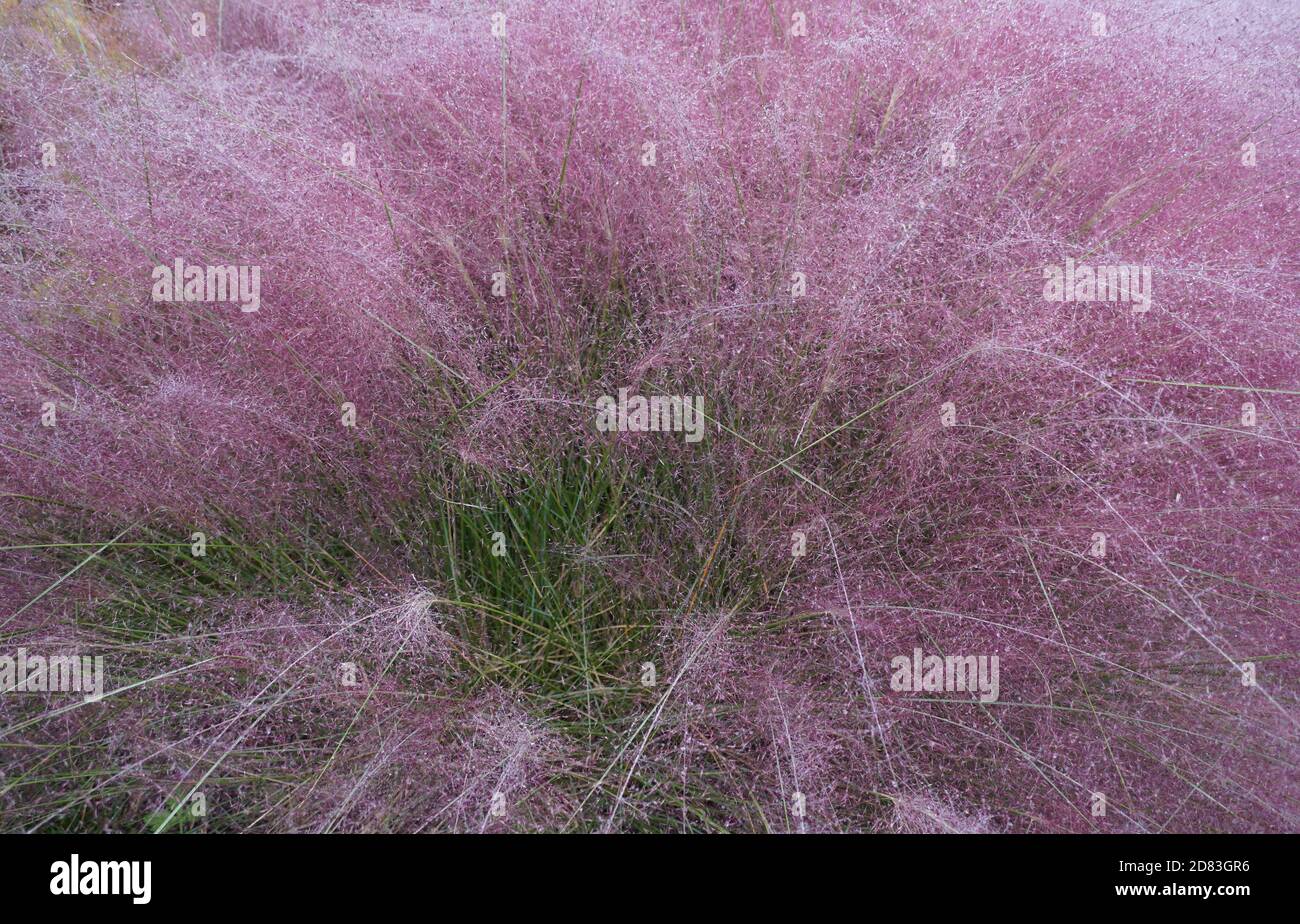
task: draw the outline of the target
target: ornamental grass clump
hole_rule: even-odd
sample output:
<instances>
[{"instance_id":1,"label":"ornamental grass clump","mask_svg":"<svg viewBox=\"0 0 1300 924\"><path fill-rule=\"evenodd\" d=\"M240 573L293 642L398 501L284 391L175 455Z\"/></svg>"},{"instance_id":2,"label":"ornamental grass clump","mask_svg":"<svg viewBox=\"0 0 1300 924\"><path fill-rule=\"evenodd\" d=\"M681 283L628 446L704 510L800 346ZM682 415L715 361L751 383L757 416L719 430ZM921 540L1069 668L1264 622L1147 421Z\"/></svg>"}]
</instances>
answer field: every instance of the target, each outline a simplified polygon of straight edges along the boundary
<instances>
[{"instance_id":1,"label":"ornamental grass clump","mask_svg":"<svg viewBox=\"0 0 1300 924\"><path fill-rule=\"evenodd\" d=\"M6 830L1032 832L1296 831L1300 347L1296 335L1296 17L1289 11L1204 9L1174 0L1107 6L1066 0L788 5L688 2L635 14L610 1L437 5L398 3L49 3L0 6L0 341L0 817ZM39 658L103 657L105 695L83 699Z\"/></svg>"}]
</instances>

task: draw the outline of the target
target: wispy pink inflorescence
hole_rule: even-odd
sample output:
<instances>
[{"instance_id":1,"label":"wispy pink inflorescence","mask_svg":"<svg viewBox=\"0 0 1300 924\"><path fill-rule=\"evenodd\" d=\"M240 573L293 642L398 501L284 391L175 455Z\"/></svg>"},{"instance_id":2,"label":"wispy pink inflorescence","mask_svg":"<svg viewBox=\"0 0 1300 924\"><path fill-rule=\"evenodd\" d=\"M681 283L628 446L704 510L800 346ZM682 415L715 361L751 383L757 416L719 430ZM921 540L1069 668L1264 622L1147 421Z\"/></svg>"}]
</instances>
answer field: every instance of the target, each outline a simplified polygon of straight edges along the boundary
<instances>
[{"instance_id":1,"label":"wispy pink inflorescence","mask_svg":"<svg viewBox=\"0 0 1300 924\"><path fill-rule=\"evenodd\" d=\"M79 11L62 32L43 9L16 4L0 16L0 264L0 530L18 546L105 539L134 524L244 523L249 535L322 535L356 553L373 582L322 608L229 593L203 625L122 666L133 680L182 668L186 675L127 694L100 757L142 787L137 808L161 824L216 761L295 774L292 798L265 806L269 830L642 830L653 817L775 831L1294 831L1297 825L1300 353L1297 346L1296 92L1294 11L1074 2L818 3L815 9L689 0L649 13L606 0L465 4L194 2L207 26L148 2ZM672 589L677 608L639 613L660 627L646 712L599 742L558 720L554 698L477 677L446 586L392 584L392 562L424 555L393 522L428 499L419 479L450 460L480 480L565 452L641 470L665 462L670 483L710 484L710 511L662 505L653 545L613 559L631 588ZM31 606L70 566L26 548L4 552L3 612L28 647L65 640L80 616L137 599L119 575L75 573ZM703 395L710 422L701 445L655 433L604 435L592 425L593 399L619 390ZM1000 693L892 688L892 658L998 656ZM177 262L259 269L259 301L155 299L155 270ZM1124 269L1140 297L1048 297L1053 270L1074 281L1077 266ZM33 746L80 735L85 712L20 727L37 713L3 700L3 724ZM723 607L704 588L739 561L754 578ZM362 664L361 692L338 687L341 662ZM672 564L694 548L693 574Z\"/></svg>"}]
</instances>

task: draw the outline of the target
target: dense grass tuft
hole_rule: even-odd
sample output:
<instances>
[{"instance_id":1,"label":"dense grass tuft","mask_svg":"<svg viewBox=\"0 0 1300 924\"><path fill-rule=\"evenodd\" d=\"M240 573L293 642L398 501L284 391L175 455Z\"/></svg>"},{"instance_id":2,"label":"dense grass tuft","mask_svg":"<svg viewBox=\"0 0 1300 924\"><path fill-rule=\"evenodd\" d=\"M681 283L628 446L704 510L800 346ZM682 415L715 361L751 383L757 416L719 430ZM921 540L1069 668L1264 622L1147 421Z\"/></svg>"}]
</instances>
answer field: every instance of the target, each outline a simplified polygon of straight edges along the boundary
<instances>
[{"instance_id":1,"label":"dense grass tuft","mask_svg":"<svg viewBox=\"0 0 1300 924\"><path fill-rule=\"evenodd\" d=\"M1300 451L1294 11L1167 0L1105 6L1072 0L770 4L684 2L634 15L607 0L504 4L505 36L493 34L493 4L249 2L0 4L0 342L0 653L102 655L109 695L94 703L67 692L0 692L0 828L74 831L1294 831L1297 820ZM596 399L619 393L702 397L704 434L598 431ZM1044 269L1069 262L1149 268L1150 307L1044 298ZM153 272L175 262L260 267L260 303L153 300ZM1000 695L894 688L895 657L999 657Z\"/></svg>"}]
</instances>

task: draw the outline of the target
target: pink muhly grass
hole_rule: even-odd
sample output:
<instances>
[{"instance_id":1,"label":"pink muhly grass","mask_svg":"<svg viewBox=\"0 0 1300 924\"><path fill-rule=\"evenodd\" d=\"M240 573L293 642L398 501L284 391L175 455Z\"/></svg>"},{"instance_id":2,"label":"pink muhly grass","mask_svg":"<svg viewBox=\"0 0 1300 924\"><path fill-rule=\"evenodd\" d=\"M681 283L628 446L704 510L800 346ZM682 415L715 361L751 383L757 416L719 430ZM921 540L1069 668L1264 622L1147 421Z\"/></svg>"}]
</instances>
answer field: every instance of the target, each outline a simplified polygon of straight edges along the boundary
<instances>
[{"instance_id":1,"label":"pink muhly grass","mask_svg":"<svg viewBox=\"0 0 1300 924\"><path fill-rule=\"evenodd\" d=\"M0 21L0 128L4 282L0 282L0 513L6 646L104 651L125 692L61 713L57 697L0 700L9 786L0 795L12 828L150 828L196 823L183 802L198 791L244 810L212 826L238 830L1295 831L1297 824L1297 405L1295 148L1294 13L1253 10L1226 19L1172 0L1137 6L1044 2L818 4L802 37L790 34L792 8L688 2L642 17L604 0L505 4L506 38L491 34L492 6L251 2L205 3L207 35L153 4L73 11L61 33L50 11L16 4ZM624 596L599 610L595 652L488 580L443 528L447 515L499 514L523 587L592 567ZM516 480L541 479L559 457L605 473L637 516L611 533L604 511L562 556L517 536ZM705 396L708 435L596 432L592 401L618 390ZM261 307L151 301L151 270L176 260L261 267ZM1001 697L891 690L890 660L920 648L928 654L1000 656ZM1151 307L1045 300L1042 269L1068 260L1152 268ZM236 574L185 557L196 529L245 556ZM128 558L131 544L177 547L180 564ZM559 662L588 681L559 691L537 679ZM341 663L360 666L358 686L339 685Z\"/></svg>"}]
</instances>

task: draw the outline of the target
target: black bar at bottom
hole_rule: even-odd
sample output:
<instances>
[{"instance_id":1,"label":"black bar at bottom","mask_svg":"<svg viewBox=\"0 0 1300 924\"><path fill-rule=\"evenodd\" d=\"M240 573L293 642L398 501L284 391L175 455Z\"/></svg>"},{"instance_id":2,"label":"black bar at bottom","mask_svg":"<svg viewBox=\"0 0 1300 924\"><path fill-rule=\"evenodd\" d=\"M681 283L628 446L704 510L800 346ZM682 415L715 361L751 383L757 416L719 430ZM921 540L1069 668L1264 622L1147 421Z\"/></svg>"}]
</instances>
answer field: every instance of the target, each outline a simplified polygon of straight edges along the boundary
<instances>
[{"instance_id":1,"label":"black bar at bottom","mask_svg":"<svg viewBox=\"0 0 1300 924\"><path fill-rule=\"evenodd\" d=\"M14 920L29 903L84 911L112 908L127 915L184 909L346 913L409 905L449 914L448 899L532 913L582 914L677 913L745 903L815 905L845 903L857 908L923 905L946 915L965 909L1010 909L1050 897L1057 907L1186 908L1191 904L1229 913L1261 898L1276 902L1293 892L1297 838L1292 835L1230 836L766 836L284 836L11 835L0 837L0 882ZM143 902L143 865L104 867L100 861L148 863L148 903ZM71 887L74 854L79 883ZM113 889L120 894L83 894Z\"/></svg>"}]
</instances>

